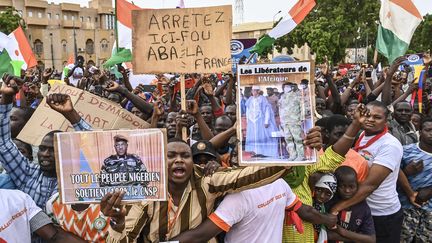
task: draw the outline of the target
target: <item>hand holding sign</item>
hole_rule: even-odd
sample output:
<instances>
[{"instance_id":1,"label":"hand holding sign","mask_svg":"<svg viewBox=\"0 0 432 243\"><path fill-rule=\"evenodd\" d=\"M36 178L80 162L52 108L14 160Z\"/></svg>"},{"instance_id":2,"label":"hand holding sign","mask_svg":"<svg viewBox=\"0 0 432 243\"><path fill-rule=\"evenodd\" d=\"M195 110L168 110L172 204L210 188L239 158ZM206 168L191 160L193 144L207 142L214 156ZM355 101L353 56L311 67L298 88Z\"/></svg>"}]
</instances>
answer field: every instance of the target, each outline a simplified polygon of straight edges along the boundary
<instances>
[{"instance_id":1,"label":"hand holding sign","mask_svg":"<svg viewBox=\"0 0 432 243\"><path fill-rule=\"evenodd\" d=\"M110 193L106 194L103 198L101 202L101 209L102 213L106 216L111 217L111 220L114 221L111 225L112 228L117 231L121 232L124 228L125 224L126 209L122 206L121 205L121 200L122 200L125 193L124 191L116 191L118 192Z\"/></svg>"}]
</instances>

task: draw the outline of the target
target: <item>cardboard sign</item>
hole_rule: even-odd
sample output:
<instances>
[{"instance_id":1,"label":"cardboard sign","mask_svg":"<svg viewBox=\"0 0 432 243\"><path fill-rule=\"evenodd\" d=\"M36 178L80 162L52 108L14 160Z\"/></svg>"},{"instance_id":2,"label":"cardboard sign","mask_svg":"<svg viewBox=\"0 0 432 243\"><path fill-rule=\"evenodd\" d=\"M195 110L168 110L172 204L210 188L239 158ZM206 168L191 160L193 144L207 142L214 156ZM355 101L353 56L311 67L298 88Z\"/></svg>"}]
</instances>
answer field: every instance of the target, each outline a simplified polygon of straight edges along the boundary
<instances>
[{"instance_id":1,"label":"cardboard sign","mask_svg":"<svg viewBox=\"0 0 432 243\"><path fill-rule=\"evenodd\" d=\"M240 164L245 166L254 165L282 165L286 166L311 164L317 162L317 152L303 145L303 139L314 124L315 105L314 67L312 62L293 62L291 63L281 63L238 65L238 76L237 103L240 104L237 111L238 131L238 137L241 145L238 152Z\"/></svg>"},{"instance_id":2,"label":"cardboard sign","mask_svg":"<svg viewBox=\"0 0 432 243\"><path fill-rule=\"evenodd\" d=\"M80 115L85 120L95 129L118 129L122 128L135 129L140 129L147 128L151 125L124 109L119 105L108 100L77 88L71 86L54 84L48 94L55 93L69 94L75 109ZM72 125L59 113L51 109L46 103L45 97L17 138L33 145L39 145L43 137L49 132L53 130L74 131Z\"/></svg>"},{"instance_id":3,"label":"cardboard sign","mask_svg":"<svg viewBox=\"0 0 432 243\"><path fill-rule=\"evenodd\" d=\"M56 166L59 185L60 199L64 204L81 203L92 203L99 202L107 193L121 190L126 192L123 201L163 201L167 199L167 168L165 154L166 141L165 130L157 129L123 130L55 133L55 143Z\"/></svg>"},{"instance_id":4,"label":"cardboard sign","mask_svg":"<svg viewBox=\"0 0 432 243\"><path fill-rule=\"evenodd\" d=\"M158 9L132 10L132 19L133 29L132 33L133 49L133 61L134 73L161 73L165 72L178 73L206 73L230 71L231 67L231 62L230 43L232 32L232 7L228 5L215 7L199 8Z\"/></svg>"}]
</instances>

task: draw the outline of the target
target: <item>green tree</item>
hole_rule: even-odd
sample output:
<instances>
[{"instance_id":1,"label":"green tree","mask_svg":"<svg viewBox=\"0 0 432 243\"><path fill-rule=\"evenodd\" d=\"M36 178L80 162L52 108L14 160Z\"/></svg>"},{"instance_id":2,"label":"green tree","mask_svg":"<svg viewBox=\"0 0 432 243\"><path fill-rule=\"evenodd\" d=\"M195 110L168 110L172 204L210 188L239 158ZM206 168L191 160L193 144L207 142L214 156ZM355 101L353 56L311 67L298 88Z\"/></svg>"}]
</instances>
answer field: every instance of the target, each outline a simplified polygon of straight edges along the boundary
<instances>
[{"instance_id":1,"label":"green tree","mask_svg":"<svg viewBox=\"0 0 432 243\"><path fill-rule=\"evenodd\" d=\"M371 0L347 0L343 1L337 0L317 0L315 7L297 27L287 35L276 40L275 45L279 52L284 48L288 48L289 54L292 54L291 50L295 45L303 46L306 42L316 56L316 62L322 62L327 55L333 63L337 63L341 61L345 58L345 48L366 47L366 42L374 47L377 33L377 22L379 18L380 1Z\"/></svg>"},{"instance_id":2,"label":"green tree","mask_svg":"<svg viewBox=\"0 0 432 243\"><path fill-rule=\"evenodd\" d=\"M6 7L4 11L0 13L0 32L4 32L7 36L9 34L19 26L21 26L25 29L25 24L22 18L18 12L14 7Z\"/></svg>"},{"instance_id":3,"label":"green tree","mask_svg":"<svg viewBox=\"0 0 432 243\"><path fill-rule=\"evenodd\" d=\"M432 15L426 15L421 23L416 30L411 41L408 53L418 53L432 50Z\"/></svg>"}]
</instances>

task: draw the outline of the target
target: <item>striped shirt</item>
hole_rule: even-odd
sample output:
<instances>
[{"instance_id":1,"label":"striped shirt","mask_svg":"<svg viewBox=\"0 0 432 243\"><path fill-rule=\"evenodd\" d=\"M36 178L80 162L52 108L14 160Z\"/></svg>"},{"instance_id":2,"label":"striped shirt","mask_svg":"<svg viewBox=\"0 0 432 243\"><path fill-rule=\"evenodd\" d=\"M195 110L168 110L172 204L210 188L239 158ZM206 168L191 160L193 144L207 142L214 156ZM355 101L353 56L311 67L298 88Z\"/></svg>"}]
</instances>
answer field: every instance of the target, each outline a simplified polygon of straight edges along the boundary
<instances>
[{"instance_id":1,"label":"striped shirt","mask_svg":"<svg viewBox=\"0 0 432 243\"><path fill-rule=\"evenodd\" d=\"M4 167L11 179L18 189L30 195L33 200L35 201L36 205L44 209L47 201L53 194L57 192L57 178L44 175L40 168L39 164L32 163L24 156L21 153L11 139L10 126L10 120L9 116L12 109L12 104L8 104L6 105L0 105L0 162ZM72 125L78 131L87 130L92 129L82 118L79 123Z\"/></svg>"},{"instance_id":2,"label":"striped shirt","mask_svg":"<svg viewBox=\"0 0 432 243\"><path fill-rule=\"evenodd\" d=\"M152 242L165 241L179 235L180 233L196 227L207 218L208 215L213 212L214 204L217 199L229 193L237 192L265 185L274 181L282 176L287 172L284 167L255 167L228 168L217 172L211 176L204 176L200 167L194 165L194 171L180 201L178 208L173 207L168 201L151 201L133 205L127 207L128 211L126 216L125 229L121 233L114 230L110 227L109 234L107 242L111 243L118 242L125 243L132 242L136 242L139 236L143 238L144 242Z\"/></svg>"},{"instance_id":3,"label":"striped shirt","mask_svg":"<svg viewBox=\"0 0 432 243\"><path fill-rule=\"evenodd\" d=\"M314 173L318 171L328 172L329 171L333 171L346 159L333 151L332 146L326 149L325 153L319 156L319 161L315 164L307 166L305 172L305 177L303 181L300 185L295 188L292 188L293 192L297 195L302 203L306 205L312 206L313 199L311 190L308 184L309 176ZM300 242L305 243L314 243L314 229L312 224L307 222L303 221L304 230L303 234L300 234L292 228L294 227L289 225L284 225L283 240L284 243L296 243Z\"/></svg>"}]
</instances>

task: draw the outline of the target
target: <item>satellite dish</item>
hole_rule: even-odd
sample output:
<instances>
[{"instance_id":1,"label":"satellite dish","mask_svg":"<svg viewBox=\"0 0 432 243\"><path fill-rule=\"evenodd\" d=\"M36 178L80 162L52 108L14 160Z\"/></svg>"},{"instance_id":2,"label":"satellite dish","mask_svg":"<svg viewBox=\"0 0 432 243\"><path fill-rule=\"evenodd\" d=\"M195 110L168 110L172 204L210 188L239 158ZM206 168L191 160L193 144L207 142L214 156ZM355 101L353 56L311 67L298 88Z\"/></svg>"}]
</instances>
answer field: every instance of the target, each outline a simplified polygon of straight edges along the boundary
<instances>
[{"instance_id":1,"label":"satellite dish","mask_svg":"<svg viewBox=\"0 0 432 243\"><path fill-rule=\"evenodd\" d=\"M292 57L288 55L281 55L274 57L272 60L272 62L276 63L285 62L294 62L297 60Z\"/></svg>"}]
</instances>

